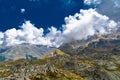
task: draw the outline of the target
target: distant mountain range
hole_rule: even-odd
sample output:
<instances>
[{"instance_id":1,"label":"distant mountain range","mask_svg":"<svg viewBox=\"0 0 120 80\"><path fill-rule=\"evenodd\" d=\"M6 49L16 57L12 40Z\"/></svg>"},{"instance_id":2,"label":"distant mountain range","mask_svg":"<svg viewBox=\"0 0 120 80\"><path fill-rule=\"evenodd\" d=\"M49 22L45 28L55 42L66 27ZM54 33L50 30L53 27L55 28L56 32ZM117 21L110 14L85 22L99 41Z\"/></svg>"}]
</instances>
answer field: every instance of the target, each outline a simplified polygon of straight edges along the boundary
<instances>
[{"instance_id":1,"label":"distant mountain range","mask_svg":"<svg viewBox=\"0 0 120 80\"><path fill-rule=\"evenodd\" d=\"M49 53L50 52L56 48L52 47L49 47L41 45L37 45L25 44L19 44L21 45L7 46L2 47L4 46L0 46L0 61L13 60L21 59L22 58L26 58L24 59L28 58L30 59L33 58L39 58L45 54Z\"/></svg>"},{"instance_id":2,"label":"distant mountain range","mask_svg":"<svg viewBox=\"0 0 120 80\"><path fill-rule=\"evenodd\" d=\"M93 36L88 37L88 39L78 40L74 40L70 42L62 44L58 49L70 55L78 55L91 57L98 58L109 56L115 54L113 55L118 54L119 54L120 50L120 35L119 28L117 31L113 31L109 33L101 35L97 34ZM44 55L48 53L50 53L57 48L53 47L51 47L40 45L34 45L25 43L23 44L16 45L12 46L8 46L2 45L0 47L0 61L15 60L23 58L32 59L39 58Z\"/></svg>"}]
</instances>

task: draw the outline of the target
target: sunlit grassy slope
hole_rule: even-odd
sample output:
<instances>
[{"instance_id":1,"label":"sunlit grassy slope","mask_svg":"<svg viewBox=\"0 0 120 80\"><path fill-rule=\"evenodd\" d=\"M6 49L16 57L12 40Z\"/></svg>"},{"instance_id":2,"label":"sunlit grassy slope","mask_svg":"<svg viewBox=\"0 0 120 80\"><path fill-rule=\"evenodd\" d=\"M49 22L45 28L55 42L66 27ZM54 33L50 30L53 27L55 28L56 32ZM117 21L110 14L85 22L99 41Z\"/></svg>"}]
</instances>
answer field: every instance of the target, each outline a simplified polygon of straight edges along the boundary
<instances>
[{"instance_id":1,"label":"sunlit grassy slope","mask_svg":"<svg viewBox=\"0 0 120 80\"><path fill-rule=\"evenodd\" d=\"M95 59L90 57L84 56L75 56L77 55L71 56L69 55L57 49L58 50L53 51L53 52L42 57L42 59L36 60L38 59L33 60L19 59L21 60L11 61L1 62L0 65L0 78L9 79L16 79L14 80L25 78L25 79L36 80L120 80L120 55L115 55L108 59Z\"/></svg>"}]
</instances>

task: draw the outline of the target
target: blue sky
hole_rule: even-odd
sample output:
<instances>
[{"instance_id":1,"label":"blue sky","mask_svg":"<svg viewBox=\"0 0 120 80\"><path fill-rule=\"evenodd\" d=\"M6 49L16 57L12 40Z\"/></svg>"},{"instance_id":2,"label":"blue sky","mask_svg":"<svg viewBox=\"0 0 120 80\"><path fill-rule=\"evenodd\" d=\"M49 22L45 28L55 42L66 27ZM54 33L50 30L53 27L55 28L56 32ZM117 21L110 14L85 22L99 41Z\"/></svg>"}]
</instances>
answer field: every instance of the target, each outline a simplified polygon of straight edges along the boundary
<instances>
[{"instance_id":1,"label":"blue sky","mask_svg":"<svg viewBox=\"0 0 120 80\"><path fill-rule=\"evenodd\" d=\"M102 34L102 35L112 31L117 30L120 26L120 0L71 0L0 0L0 45L2 45L9 46L18 44L27 43L41 45L53 46L58 47L62 44L74 40L79 40L86 39L90 36L94 36L96 34Z\"/></svg>"},{"instance_id":2,"label":"blue sky","mask_svg":"<svg viewBox=\"0 0 120 80\"><path fill-rule=\"evenodd\" d=\"M77 11L78 13L80 9L84 9L88 7L85 7L83 2L85 1L81 0L0 0L0 31L4 31L6 30L14 27L17 28L26 20L30 20L31 22L32 23L39 27L48 28L46 27L55 26L58 28L61 27L62 24L64 24L64 18L67 16L75 14ZM21 12L21 9L24 9L24 12Z\"/></svg>"}]
</instances>

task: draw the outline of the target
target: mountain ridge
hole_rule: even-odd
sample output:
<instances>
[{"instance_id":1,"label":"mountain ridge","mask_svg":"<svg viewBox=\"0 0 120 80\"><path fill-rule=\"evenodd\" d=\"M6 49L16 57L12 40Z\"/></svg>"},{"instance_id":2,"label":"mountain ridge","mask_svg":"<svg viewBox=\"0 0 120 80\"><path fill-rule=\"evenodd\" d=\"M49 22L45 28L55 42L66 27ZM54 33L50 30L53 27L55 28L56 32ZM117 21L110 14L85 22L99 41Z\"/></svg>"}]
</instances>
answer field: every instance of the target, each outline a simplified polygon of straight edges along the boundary
<instances>
[{"instance_id":1,"label":"mountain ridge","mask_svg":"<svg viewBox=\"0 0 120 80\"><path fill-rule=\"evenodd\" d=\"M27 44L18 44L20 45L8 46L4 47L0 47L0 56L4 58L6 60L16 60L22 58L26 58L31 56L32 59L32 57L35 58L39 58L43 55L48 53L55 49L54 47L49 47L41 45L37 45Z\"/></svg>"},{"instance_id":2,"label":"mountain ridge","mask_svg":"<svg viewBox=\"0 0 120 80\"><path fill-rule=\"evenodd\" d=\"M49 53L44 55L39 59L22 59L11 61L0 62L0 78L3 79L9 79L7 80L14 79L20 79L39 80L120 80L120 39L119 35L115 35L116 34L112 35L112 38L111 35L102 35L98 36L98 35L88 38L88 40L75 41L68 43L64 44L58 48L54 50ZM30 58L32 57L28 55L28 58ZM40 47L42 46L37 46Z\"/></svg>"},{"instance_id":3,"label":"mountain ridge","mask_svg":"<svg viewBox=\"0 0 120 80\"><path fill-rule=\"evenodd\" d=\"M100 34L92 36L87 39L79 40L74 40L70 42L66 43L62 45L57 49L61 49L60 50L71 55L75 55L74 54L76 55L81 53L86 54L85 52L83 53L82 51L87 51L88 48L88 50L91 49L90 51L92 52L92 49L94 52L93 48L100 49L100 48L104 50L104 48L108 49L106 51L110 52L111 51L115 49L113 48L118 49L120 48L119 46L120 44L120 33L119 32L111 33L113 32L105 34L101 35L98 35Z\"/></svg>"}]
</instances>

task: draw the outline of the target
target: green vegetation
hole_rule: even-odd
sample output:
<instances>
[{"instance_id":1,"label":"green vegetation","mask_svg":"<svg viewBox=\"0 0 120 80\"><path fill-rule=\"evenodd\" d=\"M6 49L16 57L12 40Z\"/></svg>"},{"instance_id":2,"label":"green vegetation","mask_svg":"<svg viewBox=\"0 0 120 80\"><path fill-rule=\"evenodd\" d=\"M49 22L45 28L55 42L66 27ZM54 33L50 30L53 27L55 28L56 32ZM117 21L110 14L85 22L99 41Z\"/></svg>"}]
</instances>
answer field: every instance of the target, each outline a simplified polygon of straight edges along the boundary
<instances>
[{"instance_id":1,"label":"green vegetation","mask_svg":"<svg viewBox=\"0 0 120 80\"><path fill-rule=\"evenodd\" d=\"M92 57L77 55L71 56L57 49L58 50L53 51L53 54L50 54L43 58L37 60L36 58L35 60L29 59L22 59L14 61L10 61L2 62L0 64L0 78L3 79L13 80L14 79L20 79L27 80L25 79L36 80L120 80L120 55L114 55L108 58L101 58L97 59ZM56 54L54 55L53 55L54 53Z\"/></svg>"}]
</instances>

